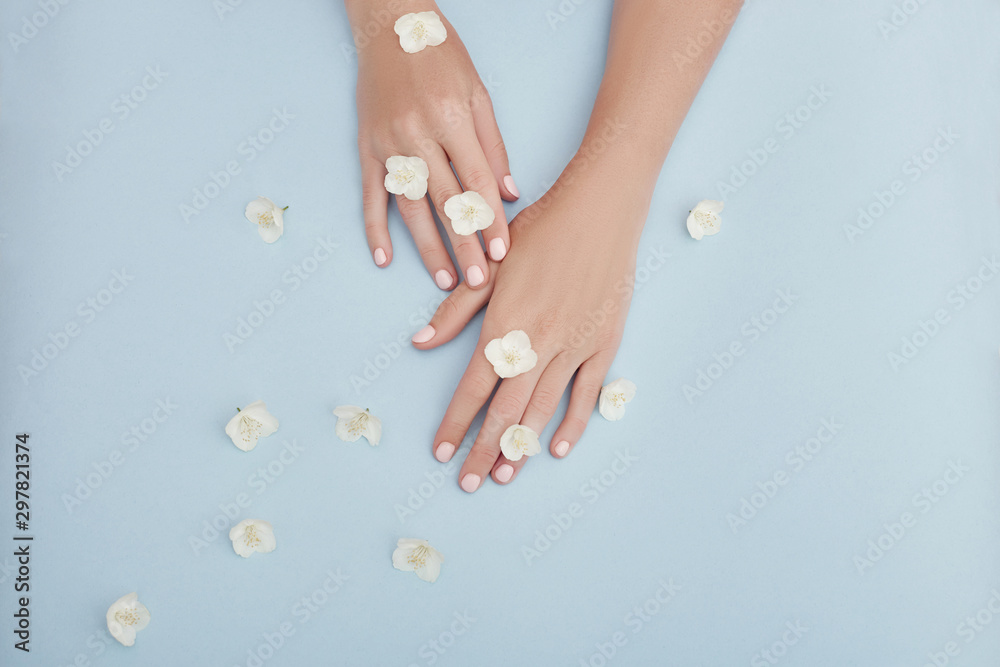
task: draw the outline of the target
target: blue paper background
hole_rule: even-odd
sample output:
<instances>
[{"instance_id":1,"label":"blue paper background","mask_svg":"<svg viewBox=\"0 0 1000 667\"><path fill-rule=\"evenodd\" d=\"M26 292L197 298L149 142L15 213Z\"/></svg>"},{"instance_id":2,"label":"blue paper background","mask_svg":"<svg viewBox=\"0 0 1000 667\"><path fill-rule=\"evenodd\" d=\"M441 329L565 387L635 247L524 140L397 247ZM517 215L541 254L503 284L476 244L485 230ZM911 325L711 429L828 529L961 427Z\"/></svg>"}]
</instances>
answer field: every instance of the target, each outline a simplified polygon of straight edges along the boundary
<instances>
[{"instance_id":1,"label":"blue paper background","mask_svg":"<svg viewBox=\"0 0 1000 667\"><path fill-rule=\"evenodd\" d=\"M1000 619L986 606L1000 586L998 403L1000 396L1000 280L991 274L971 300L955 296L1000 249L1000 48L1000 9L995 2L749 2L689 115L664 168L640 249L640 267L655 249L671 254L663 268L643 274L612 374L633 379L640 390L621 423L594 418L581 445L564 462L538 455L509 489L490 483L469 497L430 455L430 440L478 336L479 321L445 348L420 354L405 344L440 299L394 210L395 260L390 270L377 270L368 256L361 219L350 34L339 2L244 2L220 17L211 2L69 1L24 43L10 42L44 3L14 0L2 4L0 147L0 356L3 540L13 535L13 436L28 430L32 449L31 654L13 650L13 546L1 548L3 664L178 665L269 665L765 665L764 648L782 665L993 665L1000 655ZM511 216L541 194L577 146L600 78L610 14L609 3L512 0L504 3L442 2L492 92L523 200L507 207ZM273 554L241 560L223 535L196 552L191 541L242 496L240 515L272 521L280 545ZM282 426L249 454L236 450L222 431L234 408L264 399ZM134 589L154 617L131 650L106 642L104 614L111 601ZM434 586L392 569L389 557L398 537L428 538L448 559ZM334 438L334 405L369 405L384 421L384 442L376 449ZM266 246L242 216L245 203L260 193L290 207L282 240ZM722 233L696 244L683 223L695 201L722 197L727 202ZM276 289L284 300L232 354L223 339ZM60 180L52 165L103 121L114 129ZM189 223L179 212L231 160L241 169ZM845 229L897 179L902 188L884 214L853 240ZM824 418L843 425L801 469L785 455L817 435ZM276 108L294 116L252 160L240 144L268 125ZM732 193L718 187L765 145L779 148ZM117 100L142 82L148 67L166 74L125 117ZM775 493L734 532L727 517L762 487ZM753 337L779 289L793 293L794 306ZM20 375L53 339L66 343L35 376ZM735 340L746 350L727 370L710 366ZM684 398L700 370L717 376L703 396ZM890 548L869 568L856 563L880 538ZM294 631L275 652L261 647L284 623ZM920 344L914 357L892 368L905 336ZM896 31L879 29L903 4L911 13ZM530 564L524 554L547 531L554 540ZM915 180L912 159L926 151L936 161ZM370 386L353 389L368 363L382 365ZM338 246L325 261L312 261L318 238ZM163 423L151 422L159 400L177 405ZM120 294L104 293L117 270L129 278ZM348 579L329 596L323 581L337 570ZM620 475L608 470L626 452L637 460ZM671 580L681 588L663 605L655 597ZM582 510L569 527L562 516L575 501ZM934 503L916 497L937 482ZM85 301L113 297L97 313ZM302 598L324 600L306 615ZM767 484L781 470L785 486Z\"/></svg>"}]
</instances>

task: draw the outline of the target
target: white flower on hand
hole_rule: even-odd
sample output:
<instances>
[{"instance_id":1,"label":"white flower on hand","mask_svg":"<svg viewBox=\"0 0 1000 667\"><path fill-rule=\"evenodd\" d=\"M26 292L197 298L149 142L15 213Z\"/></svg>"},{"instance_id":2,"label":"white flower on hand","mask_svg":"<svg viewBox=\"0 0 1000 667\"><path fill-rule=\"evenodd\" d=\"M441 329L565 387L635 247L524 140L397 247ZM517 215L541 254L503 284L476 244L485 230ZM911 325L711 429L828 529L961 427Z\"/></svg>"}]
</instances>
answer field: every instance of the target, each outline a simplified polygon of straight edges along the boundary
<instances>
[{"instance_id":1,"label":"white flower on hand","mask_svg":"<svg viewBox=\"0 0 1000 667\"><path fill-rule=\"evenodd\" d=\"M625 404L631 401L636 393L636 384L626 379L620 378L603 387L600 393L599 404L599 412L606 420L613 421L621 420L625 413Z\"/></svg>"},{"instance_id":2,"label":"white flower on hand","mask_svg":"<svg viewBox=\"0 0 1000 667\"><path fill-rule=\"evenodd\" d=\"M687 219L687 228L691 236L696 240L700 240L706 235L715 235L720 231L721 219L720 215L724 207L724 203L720 201L708 200L703 200L691 211Z\"/></svg>"},{"instance_id":3,"label":"white flower on hand","mask_svg":"<svg viewBox=\"0 0 1000 667\"><path fill-rule=\"evenodd\" d=\"M487 358L493 365L495 371L500 378L510 378L531 370L537 364L537 355L531 348L530 339L524 331L514 329L503 337L491 340L486 346L484 351Z\"/></svg>"},{"instance_id":4,"label":"white flower on hand","mask_svg":"<svg viewBox=\"0 0 1000 667\"><path fill-rule=\"evenodd\" d=\"M500 443L502 453L509 461L518 461L524 456L532 456L541 452L541 448L538 434L526 426L516 424L509 427L501 436Z\"/></svg>"},{"instance_id":5,"label":"white flower on hand","mask_svg":"<svg viewBox=\"0 0 1000 667\"><path fill-rule=\"evenodd\" d=\"M246 519L231 528L229 535L235 552L243 558L247 558L255 552L270 553L276 548L276 542L272 526L269 522L251 519Z\"/></svg>"},{"instance_id":6,"label":"white flower on hand","mask_svg":"<svg viewBox=\"0 0 1000 667\"><path fill-rule=\"evenodd\" d=\"M471 235L490 226L495 218L495 213L492 208L480 194L474 191L467 191L449 198L445 203L444 210L451 222L452 227L456 234L463 235Z\"/></svg>"},{"instance_id":7,"label":"white flower on hand","mask_svg":"<svg viewBox=\"0 0 1000 667\"><path fill-rule=\"evenodd\" d=\"M263 401L255 401L241 410L230 420L225 429L226 433L237 447L244 451L249 451L255 448L258 442L259 438L268 436L276 431L278 427L278 420L269 413Z\"/></svg>"},{"instance_id":8,"label":"white flower on hand","mask_svg":"<svg viewBox=\"0 0 1000 667\"><path fill-rule=\"evenodd\" d=\"M444 42L447 36L447 31L439 16L433 11L410 13L402 16L394 23L394 30L399 37L400 45L406 53L416 53L423 50L427 46L436 46Z\"/></svg>"},{"instance_id":9,"label":"white flower on hand","mask_svg":"<svg viewBox=\"0 0 1000 667\"><path fill-rule=\"evenodd\" d=\"M335 408L333 412L338 418L336 426L336 435L345 442L354 442L364 436L371 446L378 446L382 432L381 421L368 410L352 405L346 405Z\"/></svg>"},{"instance_id":10,"label":"white flower on hand","mask_svg":"<svg viewBox=\"0 0 1000 667\"><path fill-rule=\"evenodd\" d=\"M392 556L393 566L397 569L403 571L414 571L421 580L433 583L439 577L441 565L444 561L443 555L435 549L425 540L409 538L400 538L397 543L397 547Z\"/></svg>"},{"instance_id":11,"label":"white flower on hand","mask_svg":"<svg viewBox=\"0 0 1000 667\"><path fill-rule=\"evenodd\" d=\"M245 216L250 222L256 224L261 238L267 243L274 243L283 233L283 212L289 207L280 208L275 205L273 201L265 197L259 197L246 205Z\"/></svg>"},{"instance_id":12,"label":"white flower on hand","mask_svg":"<svg viewBox=\"0 0 1000 667\"><path fill-rule=\"evenodd\" d=\"M137 594L133 592L122 597L113 603L108 610L106 616L107 627L112 636L125 646L133 646L136 638L136 633L146 627L150 620L150 614L146 607L137 600Z\"/></svg>"},{"instance_id":13,"label":"white flower on hand","mask_svg":"<svg viewBox=\"0 0 1000 667\"><path fill-rule=\"evenodd\" d=\"M429 172L426 162L419 157L393 156L388 158L385 164L388 173L385 178L384 183L386 190L392 194L405 196L408 200L419 200L427 194L427 183Z\"/></svg>"}]
</instances>

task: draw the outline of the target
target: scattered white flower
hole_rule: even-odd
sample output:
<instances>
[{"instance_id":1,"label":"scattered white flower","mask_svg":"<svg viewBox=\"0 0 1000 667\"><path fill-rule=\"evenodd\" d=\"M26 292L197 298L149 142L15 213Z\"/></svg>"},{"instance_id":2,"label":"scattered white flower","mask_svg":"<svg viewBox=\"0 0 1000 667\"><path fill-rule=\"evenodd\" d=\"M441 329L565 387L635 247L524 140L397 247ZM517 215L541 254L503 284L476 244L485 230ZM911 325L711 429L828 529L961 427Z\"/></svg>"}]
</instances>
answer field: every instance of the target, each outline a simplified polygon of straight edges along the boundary
<instances>
[{"instance_id":1,"label":"scattered white flower","mask_svg":"<svg viewBox=\"0 0 1000 667\"><path fill-rule=\"evenodd\" d=\"M150 620L150 614L146 607L137 600L137 594L133 592L122 597L113 603L108 610L106 616L107 627L112 636L125 646L133 646L136 638L136 633L146 627Z\"/></svg>"},{"instance_id":2,"label":"scattered white flower","mask_svg":"<svg viewBox=\"0 0 1000 667\"><path fill-rule=\"evenodd\" d=\"M720 231L721 219L720 215L724 207L724 203L720 201L708 200L703 200L691 211L687 219L687 228L691 236L696 240L700 240L706 235L715 235Z\"/></svg>"},{"instance_id":3,"label":"scattered white flower","mask_svg":"<svg viewBox=\"0 0 1000 667\"><path fill-rule=\"evenodd\" d=\"M621 420L625 413L625 404L631 401L636 393L636 384L626 379L620 378L603 387L600 393L599 404L599 412L606 420L613 421Z\"/></svg>"},{"instance_id":4,"label":"scattered white flower","mask_svg":"<svg viewBox=\"0 0 1000 667\"><path fill-rule=\"evenodd\" d=\"M393 566L397 569L403 571L413 571L423 580L432 583L436 581L440 573L441 565L444 561L443 555L435 549L425 540L409 538L400 538L397 543L397 547L392 556Z\"/></svg>"},{"instance_id":5,"label":"scattered white flower","mask_svg":"<svg viewBox=\"0 0 1000 667\"><path fill-rule=\"evenodd\" d=\"M278 427L278 420L269 413L263 401L257 401L239 410L236 415L230 420L225 429L226 433L237 447L244 451L249 451L255 448L258 442L259 438L268 436L276 431Z\"/></svg>"},{"instance_id":6,"label":"scattered white flower","mask_svg":"<svg viewBox=\"0 0 1000 667\"><path fill-rule=\"evenodd\" d=\"M382 432L381 421L368 410L352 405L346 405L335 408L333 412L338 418L336 426L336 435L345 442L354 442L364 436L371 446L378 446Z\"/></svg>"},{"instance_id":7,"label":"scattered white flower","mask_svg":"<svg viewBox=\"0 0 1000 667\"><path fill-rule=\"evenodd\" d=\"M467 191L449 198L445 203L444 209L451 222L453 230L460 235L471 235L490 226L495 218L495 213L492 208L480 194L474 191Z\"/></svg>"},{"instance_id":8,"label":"scattered white flower","mask_svg":"<svg viewBox=\"0 0 1000 667\"><path fill-rule=\"evenodd\" d=\"M484 351L487 358L493 365L495 371L500 378L510 378L531 370L537 364L537 355L531 348L530 339L524 331L514 329L503 337L491 340L486 346Z\"/></svg>"},{"instance_id":9,"label":"scattered white flower","mask_svg":"<svg viewBox=\"0 0 1000 667\"><path fill-rule=\"evenodd\" d=\"M501 436L500 445L503 454L509 461L518 461L524 456L532 456L541 452L541 448L538 434L526 426L516 424L509 427Z\"/></svg>"},{"instance_id":10,"label":"scattered white flower","mask_svg":"<svg viewBox=\"0 0 1000 667\"><path fill-rule=\"evenodd\" d=\"M429 172L426 162L421 157L392 156L384 163L388 172L385 178L384 185L387 191L396 195L402 195L411 200L419 200L427 194L427 183Z\"/></svg>"},{"instance_id":11,"label":"scattered white flower","mask_svg":"<svg viewBox=\"0 0 1000 667\"><path fill-rule=\"evenodd\" d=\"M233 526L229 534L235 552L243 558L247 558L255 552L270 553L276 548L276 542L272 526L269 522L252 519L247 519Z\"/></svg>"},{"instance_id":12,"label":"scattered white flower","mask_svg":"<svg viewBox=\"0 0 1000 667\"><path fill-rule=\"evenodd\" d=\"M280 208L275 205L273 201L265 197L259 197L246 205L245 216L250 222L256 224L261 238L267 243L274 243L283 233L283 212L289 207Z\"/></svg>"},{"instance_id":13,"label":"scattered white flower","mask_svg":"<svg viewBox=\"0 0 1000 667\"><path fill-rule=\"evenodd\" d=\"M436 46L444 42L447 36L447 30L436 12L432 11L409 13L400 17L394 24L394 30L399 37L400 45L406 53L416 53L428 46Z\"/></svg>"}]
</instances>

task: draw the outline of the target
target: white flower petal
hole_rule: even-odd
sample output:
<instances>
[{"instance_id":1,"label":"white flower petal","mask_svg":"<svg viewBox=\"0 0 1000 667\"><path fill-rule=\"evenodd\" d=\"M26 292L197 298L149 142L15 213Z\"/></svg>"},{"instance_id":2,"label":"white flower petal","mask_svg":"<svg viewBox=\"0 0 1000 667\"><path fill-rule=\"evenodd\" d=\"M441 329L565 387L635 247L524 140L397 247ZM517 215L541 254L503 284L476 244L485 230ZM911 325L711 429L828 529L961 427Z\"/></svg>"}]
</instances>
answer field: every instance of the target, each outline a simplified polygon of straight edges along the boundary
<instances>
[{"instance_id":1,"label":"white flower petal","mask_svg":"<svg viewBox=\"0 0 1000 667\"><path fill-rule=\"evenodd\" d=\"M144 629L149 623L150 617L148 609L137 600L137 594L133 592L115 601L109 608L106 615L106 621L108 629L112 636L126 647L134 645L137 631Z\"/></svg>"},{"instance_id":2,"label":"white flower petal","mask_svg":"<svg viewBox=\"0 0 1000 667\"><path fill-rule=\"evenodd\" d=\"M256 447L259 438L268 436L276 431L278 427L278 420L269 413L263 401L256 401L239 411L227 424L225 431L239 449L246 451L250 451Z\"/></svg>"},{"instance_id":3,"label":"white flower petal","mask_svg":"<svg viewBox=\"0 0 1000 667\"><path fill-rule=\"evenodd\" d=\"M245 216L252 223L256 224L260 235L265 242L273 244L283 233L283 209L276 206L273 201L265 197L259 197L255 200L250 202L245 209Z\"/></svg>"},{"instance_id":4,"label":"white flower petal","mask_svg":"<svg viewBox=\"0 0 1000 667\"><path fill-rule=\"evenodd\" d=\"M687 229L694 240L700 240L706 235L716 235L721 229L721 212L724 207L724 202L712 200L703 200L691 211L687 219Z\"/></svg>"},{"instance_id":5,"label":"white flower petal","mask_svg":"<svg viewBox=\"0 0 1000 667\"><path fill-rule=\"evenodd\" d=\"M345 442L354 442L364 436L371 446L378 446L382 433L381 421L367 409L352 405L346 405L335 408L333 412L338 419L335 429L336 435Z\"/></svg>"},{"instance_id":6,"label":"white flower petal","mask_svg":"<svg viewBox=\"0 0 1000 667\"><path fill-rule=\"evenodd\" d=\"M501 451L506 458L511 461L518 461L524 456L532 456L541 452L541 448L538 435L533 430L526 426L515 424L507 428L500 440Z\"/></svg>"},{"instance_id":7,"label":"white flower petal","mask_svg":"<svg viewBox=\"0 0 1000 667\"><path fill-rule=\"evenodd\" d=\"M625 378L620 378L602 387L599 400L599 413L609 421L619 421L625 414L625 405L633 399L637 389L635 384Z\"/></svg>"},{"instance_id":8,"label":"white flower petal","mask_svg":"<svg viewBox=\"0 0 1000 667\"><path fill-rule=\"evenodd\" d=\"M445 202L444 211L451 221L452 227L456 234L463 235L471 235L490 226L495 221L495 214L492 208L479 193L472 191L467 191L460 194L452 196Z\"/></svg>"},{"instance_id":9,"label":"white flower petal","mask_svg":"<svg viewBox=\"0 0 1000 667\"><path fill-rule=\"evenodd\" d=\"M255 552L264 553L269 553L275 549L276 543L272 525L267 521L252 519L246 519L232 527L229 534L235 552L242 557L247 558Z\"/></svg>"},{"instance_id":10,"label":"white flower petal","mask_svg":"<svg viewBox=\"0 0 1000 667\"><path fill-rule=\"evenodd\" d=\"M435 549L425 540L409 538L401 538L397 543L397 547L392 556L393 567L402 571L414 571L421 579L433 583L439 576L441 565L444 561L443 555Z\"/></svg>"},{"instance_id":11,"label":"white flower petal","mask_svg":"<svg viewBox=\"0 0 1000 667\"><path fill-rule=\"evenodd\" d=\"M537 354L530 348L530 339L524 331L514 330L505 335L502 339L494 339L489 342L484 349L484 354L493 366L498 376L502 378L510 378L531 370L537 363Z\"/></svg>"},{"instance_id":12,"label":"white flower petal","mask_svg":"<svg viewBox=\"0 0 1000 667\"><path fill-rule=\"evenodd\" d=\"M434 11L405 14L395 21L394 29L399 38L401 46L406 53L416 53L423 50L427 46L435 46L444 42L447 36L447 31L440 18Z\"/></svg>"},{"instance_id":13,"label":"white flower petal","mask_svg":"<svg viewBox=\"0 0 1000 667\"><path fill-rule=\"evenodd\" d=\"M392 156L386 162L387 175L385 176L384 185L387 191L393 194L405 196L409 200L418 200L426 196L429 172L426 162L418 157Z\"/></svg>"}]
</instances>

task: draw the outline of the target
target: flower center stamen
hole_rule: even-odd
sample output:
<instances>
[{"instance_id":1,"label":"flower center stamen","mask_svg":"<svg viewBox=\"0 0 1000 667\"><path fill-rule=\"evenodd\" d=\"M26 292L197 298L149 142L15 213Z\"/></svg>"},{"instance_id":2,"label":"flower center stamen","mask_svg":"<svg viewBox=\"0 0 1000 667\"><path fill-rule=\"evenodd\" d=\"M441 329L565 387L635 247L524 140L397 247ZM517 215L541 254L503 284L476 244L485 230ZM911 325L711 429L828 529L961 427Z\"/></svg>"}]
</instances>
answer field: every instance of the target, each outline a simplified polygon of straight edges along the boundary
<instances>
[{"instance_id":1,"label":"flower center stamen","mask_svg":"<svg viewBox=\"0 0 1000 667\"><path fill-rule=\"evenodd\" d=\"M348 424L348 431L353 436L358 436L362 435L366 429L369 417L367 411L357 414Z\"/></svg>"},{"instance_id":2,"label":"flower center stamen","mask_svg":"<svg viewBox=\"0 0 1000 667\"><path fill-rule=\"evenodd\" d=\"M418 21L414 26L411 32L411 36L413 39L418 41L423 39L426 37L427 31L426 27L423 21Z\"/></svg>"},{"instance_id":3,"label":"flower center stamen","mask_svg":"<svg viewBox=\"0 0 1000 667\"><path fill-rule=\"evenodd\" d=\"M130 626L138 624L139 620L139 614L134 610L129 609L127 610L120 610L115 613L115 619L121 624L125 626Z\"/></svg>"},{"instance_id":4,"label":"flower center stamen","mask_svg":"<svg viewBox=\"0 0 1000 667\"><path fill-rule=\"evenodd\" d=\"M411 552L407 558L407 562L411 564L416 568L423 567L426 563L429 553L428 548L422 545L420 545Z\"/></svg>"},{"instance_id":5,"label":"flower center stamen","mask_svg":"<svg viewBox=\"0 0 1000 667\"><path fill-rule=\"evenodd\" d=\"M250 524L246 528L244 536L244 541L245 545L252 548L256 548L261 543L261 539L258 533L257 528L254 524Z\"/></svg>"},{"instance_id":6,"label":"flower center stamen","mask_svg":"<svg viewBox=\"0 0 1000 667\"><path fill-rule=\"evenodd\" d=\"M716 223L717 217L714 213L705 211L696 211L694 214L696 220L703 229L713 229Z\"/></svg>"},{"instance_id":7,"label":"flower center stamen","mask_svg":"<svg viewBox=\"0 0 1000 667\"><path fill-rule=\"evenodd\" d=\"M520 352L515 349L511 350L505 350L505 360L507 364L514 366L518 365L521 359Z\"/></svg>"},{"instance_id":8,"label":"flower center stamen","mask_svg":"<svg viewBox=\"0 0 1000 667\"><path fill-rule=\"evenodd\" d=\"M474 221L474 219L478 213L478 209L472 205L467 205L463 212L462 219L470 221Z\"/></svg>"},{"instance_id":9,"label":"flower center stamen","mask_svg":"<svg viewBox=\"0 0 1000 667\"><path fill-rule=\"evenodd\" d=\"M395 173L395 178L398 183L409 183L415 177L415 173L411 169L400 168Z\"/></svg>"},{"instance_id":10,"label":"flower center stamen","mask_svg":"<svg viewBox=\"0 0 1000 667\"><path fill-rule=\"evenodd\" d=\"M249 444L251 440L257 438L262 427L262 423L261 422L247 416L243 416L240 422L240 434L244 443Z\"/></svg>"},{"instance_id":11,"label":"flower center stamen","mask_svg":"<svg viewBox=\"0 0 1000 667\"><path fill-rule=\"evenodd\" d=\"M625 402L624 392L614 392L610 394L609 399L614 407L619 408L623 406Z\"/></svg>"},{"instance_id":12,"label":"flower center stamen","mask_svg":"<svg viewBox=\"0 0 1000 667\"><path fill-rule=\"evenodd\" d=\"M258 214L257 219L259 226L265 228L270 227L274 222L273 214L270 211L266 211Z\"/></svg>"}]
</instances>

